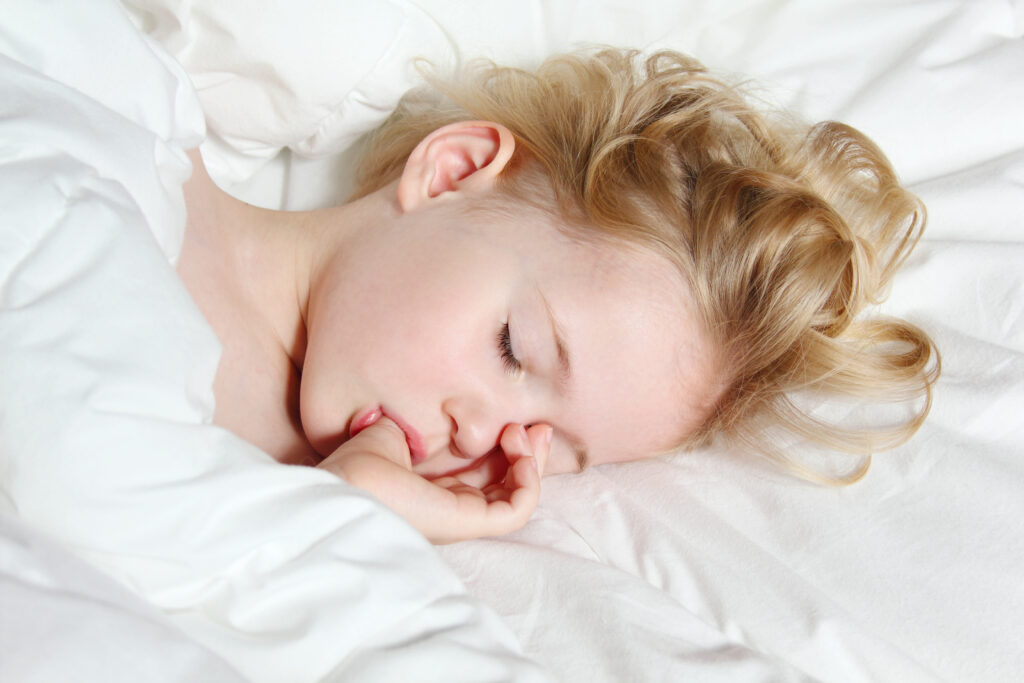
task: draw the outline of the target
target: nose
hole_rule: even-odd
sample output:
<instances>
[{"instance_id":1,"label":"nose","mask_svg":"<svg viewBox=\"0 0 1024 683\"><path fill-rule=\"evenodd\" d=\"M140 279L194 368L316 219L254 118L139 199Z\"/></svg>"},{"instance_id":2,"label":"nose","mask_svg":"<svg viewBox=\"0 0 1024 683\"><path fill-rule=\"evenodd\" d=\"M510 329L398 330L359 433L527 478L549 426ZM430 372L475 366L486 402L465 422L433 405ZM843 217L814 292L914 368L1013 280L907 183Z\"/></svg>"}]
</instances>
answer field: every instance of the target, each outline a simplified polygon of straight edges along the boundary
<instances>
[{"instance_id":1,"label":"nose","mask_svg":"<svg viewBox=\"0 0 1024 683\"><path fill-rule=\"evenodd\" d=\"M451 437L452 449L455 454L468 459L476 459L486 454L498 446L501 433L505 425L509 423L508 415L501 415L499 411L479 401L467 397L446 400L443 405L443 409L451 422Z\"/></svg>"}]
</instances>

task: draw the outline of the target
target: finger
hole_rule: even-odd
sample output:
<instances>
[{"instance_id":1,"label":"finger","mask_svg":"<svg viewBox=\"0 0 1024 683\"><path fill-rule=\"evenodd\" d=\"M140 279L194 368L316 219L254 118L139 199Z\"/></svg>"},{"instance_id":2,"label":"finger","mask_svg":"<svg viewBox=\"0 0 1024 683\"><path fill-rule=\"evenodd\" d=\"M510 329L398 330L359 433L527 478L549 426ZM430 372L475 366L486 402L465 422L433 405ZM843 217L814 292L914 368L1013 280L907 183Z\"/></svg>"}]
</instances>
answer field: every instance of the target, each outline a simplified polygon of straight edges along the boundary
<instances>
[{"instance_id":1,"label":"finger","mask_svg":"<svg viewBox=\"0 0 1024 683\"><path fill-rule=\"evenodd\" d=\"M358 454L370 454L384 458L407 469L411 469L411 459L405 434L399 426L387 417L380 417L375 421L364 427L332 453L322 464L328 465L332 462Z\"/></svg>"},{"instance_id":2,"label":"finger","mask_svg":"<svg viewBox=\"0 0 1024 683\"><path fill-rule=\"evenodd\" d=\"M533 454L539 475L543 476L548 457L550 453L550 448L553 436L553 427L546 424L537 424L530 427L527 432L532 448Z\"/></svg>"},{"instance_id":3,"label":"finger","mask_svg":"<svg viewBox=\"0 0 1024 683\"><path fill-rule=\"evenodd\" d=\"M540 486L540 476L533 464L533 458L519 455L511 466L504 482L488 486L482 490L464 485L453 477L443 478L433 481L435 485L443 486L453 495L456 505L446 523L436 526L429 535L433 541L442 543L469 538L501 535L518 529L525 525L534 511L539 500Z\"/></svg>"},{"instance_id":4,"label":"finger","mask_svg":"<svg viewBox=\"0 0 1024 683\"><path fill-rule=\"evenodd\" d=\"M484 487L483 492L487 500L492 503L504 502L510 506L509 512L516 520L514 528L519 528L528 520L539 500L540 488L540 473L536 465L536 459L529 456L513 456L514 460L510 465L503 482ZM506 514L499 506L490 512L496 520L500 514Z\"/></svg>"},{"instance_id":5,"label":"finger","mask_svg":"<svg viewBox=\"0 0 1024 683\"><path fill-rule=\"evenodd\" d=\"M461 480L453 476L445 476L434 479L427 480L433 484L442 488L449 489L449 490L465 484Z\"/></svg>"},{"instance_id":6,"label":"finger","mask_svg":"<svg viewBox=\"0 0 1024 683\"><path fill-rule=\"evenodd\" d=\"M501 533L522 527L529 519L538 504L540 495L540 475L532 458L523 457L513 463L506 478L503 496L507 496L508 503L511 508L511 515L508 523L515 525Z\"/></svg>"},{"instance_id":7,"label":"finger","mask_svg":"<svg viewBox=\"0 0 1024 683\"><path fill-rule=\"evenodd\" d=\"M503 430L500 437L499 444L502 451L510 463L514 462L520 458L525 457L532 457L532 446L524 426L520 424L508 424Z\"/></svg>"},{"instance_id":8,"label":"finger","mask_svg":"<svg viewBox=\"0 0 1024 683\"><path fill-rule=\"evenodd\" d=\"M383 417L382 409L378 406L370 406L361 410L354 415L349 426L349 436L352 437L378 421Z\"/></svg>"},{"instance_id":9,"label":"finger","mask_svg":"<svg viewBox=\"0 0 1024 683\"><path fill-rule=\"evenodd\" d=\"M454 477L464 484L482 489L492 484L499 483L504 480L509 464L504 454L498 448L478 459L465 468L446 475L444 477Z\"/></svg>"}]
</instances>

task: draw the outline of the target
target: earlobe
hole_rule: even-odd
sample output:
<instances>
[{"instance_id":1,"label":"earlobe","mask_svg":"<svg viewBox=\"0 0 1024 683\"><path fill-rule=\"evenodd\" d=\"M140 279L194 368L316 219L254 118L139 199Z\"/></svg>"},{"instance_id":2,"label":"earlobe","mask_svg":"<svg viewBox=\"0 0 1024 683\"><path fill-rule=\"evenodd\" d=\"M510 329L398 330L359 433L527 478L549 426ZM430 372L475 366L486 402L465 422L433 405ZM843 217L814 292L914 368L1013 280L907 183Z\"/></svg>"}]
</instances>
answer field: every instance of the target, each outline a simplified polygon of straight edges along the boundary
<instances>
[{"instance_id":1,"label":"earlobe","mask_svg":"<svg viewBox=\"0 0 1024 683\"><path fill-rule=\"evenodd\" d=\"M421 141L409 156L398 186L398 200L403 213L437 200L447 200L465 192L484 191L490 188L511 159L515 146L514 136L507 128L497 123L482 121L467 121L448 125L434 131Z\"/></svg>"}]
</instances>

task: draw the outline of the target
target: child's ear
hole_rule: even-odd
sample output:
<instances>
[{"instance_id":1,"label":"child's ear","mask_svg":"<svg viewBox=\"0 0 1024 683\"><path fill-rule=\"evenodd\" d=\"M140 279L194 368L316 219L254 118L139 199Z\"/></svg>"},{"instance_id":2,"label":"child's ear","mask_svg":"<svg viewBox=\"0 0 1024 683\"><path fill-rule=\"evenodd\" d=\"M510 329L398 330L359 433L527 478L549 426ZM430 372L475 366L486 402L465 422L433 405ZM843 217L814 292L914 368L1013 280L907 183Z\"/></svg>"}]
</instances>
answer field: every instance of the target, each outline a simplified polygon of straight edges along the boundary
<instances>
[{"instance_id":1,"label":"child's ear","mask_svg":"<svg viewBox=\"0 0 1024 683\"><path fill-rule=\"evenodd\" d=\"M515 138L507 128L497 123L482 121L470 121L451 124L435 130L421 141L409 156L398 186L398 201L404 213L439 199L454 198L458 193L489 189L511 158L515 147Z\"/></svg>"}]
</instances>

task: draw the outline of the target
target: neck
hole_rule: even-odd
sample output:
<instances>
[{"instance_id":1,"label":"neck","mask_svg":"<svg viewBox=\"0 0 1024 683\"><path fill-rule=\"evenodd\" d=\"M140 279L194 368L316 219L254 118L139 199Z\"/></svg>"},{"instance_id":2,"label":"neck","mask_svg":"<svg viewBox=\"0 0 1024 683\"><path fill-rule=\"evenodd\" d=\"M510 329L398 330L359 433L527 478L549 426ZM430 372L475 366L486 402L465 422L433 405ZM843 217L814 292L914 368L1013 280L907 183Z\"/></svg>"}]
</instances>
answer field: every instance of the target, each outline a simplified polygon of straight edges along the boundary
<instances>
[{"instance_id":1,"label":"neck","mask_svg":"<svg viewBox=\"0 0 1024 683\"><path fill-rule=\"evenodd\" d=\"M196 151L190 153L194 166L193 177L184 185L189 222L178 270L202 308L204 299L217 297L233 310L221 324L240 326L245 335L263 338L263 345L272 344L284 352L298 370L302 369L306 348L306 322L312 284L325 269L337 267L358 237L360 226L372 225L391 208L382 192L342 206L303 212L274 211L255 207L232 197L217 187L207 173ZM205 311L209 319L220 317ZM217 332L218 321L210 319ZM207 290L212 278L217 282Z\"/></svg>"},{"instance_id":2,"label":"neck","mask_svg":"<svg viewBox=\"0 0 1024 683\"><path fill-rule=\"evenodd\" d=\"M372 196L341 206L302 212L272 211L248 208L259 213L251 217L244 230L245 251L239 254L240 261L237 279L245 279L244 273L252 273L248 298L254 312L265 317L295 367L300 370L303 366L307 340L306 331L310 298L316 294L316 285L329 270L345 267L346 259L352 255L362 229L375 223L387 208L381 196Z\"/></svg>"},{"instance_id":3,"label":"neck","mask_svg":"<svg viewBox=\"0 0 1024 683\"><path fill-rule=\"evenodd\" d=\"M189 220L178 264L179 274L222 344L222 353L213 387L216 400L214 420L283 462L313 464L320 460L305 436L300 413L300 381L306 353L308 312L316 303L320 283L343 271L350 259L358 259L365 228L374 228L398 207L388 192L379 192L341 207L310 212L269 211L248 205L219 190L206 173L198 154L193 154L194 174L184 188Z\"/></svg>"}]
</instances>

